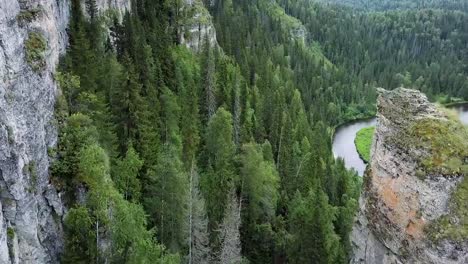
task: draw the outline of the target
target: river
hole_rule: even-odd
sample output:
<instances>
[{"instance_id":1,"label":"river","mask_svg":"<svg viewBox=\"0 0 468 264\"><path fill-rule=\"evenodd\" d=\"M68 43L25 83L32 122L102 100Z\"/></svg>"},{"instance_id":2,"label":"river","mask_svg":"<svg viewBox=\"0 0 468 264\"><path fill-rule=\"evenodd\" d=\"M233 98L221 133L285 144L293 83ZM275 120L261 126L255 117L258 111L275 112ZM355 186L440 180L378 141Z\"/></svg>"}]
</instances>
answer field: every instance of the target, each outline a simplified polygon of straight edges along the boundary
<instances>
[{"instance_id":1,"label":"river","mask_svg":"<svg viewBox=\"0 0 468 264\"><path fill-rule=\"evenodd\" d=\"M354 141L357 132L361 129L367 127L376 125L376 118L370 118L370 119L354 121L341 126L337 128L334 136L332 148L335 158L340 157L344 159L345 165L348 169L352 168L357 171L358 175L363 176L366 166L366 165L362 159L360 158L355 146ZM464 104L460 105L456 105L449 108L456 110L462 123L468 124L468 104Z\"/></svg>"}]
</instances>

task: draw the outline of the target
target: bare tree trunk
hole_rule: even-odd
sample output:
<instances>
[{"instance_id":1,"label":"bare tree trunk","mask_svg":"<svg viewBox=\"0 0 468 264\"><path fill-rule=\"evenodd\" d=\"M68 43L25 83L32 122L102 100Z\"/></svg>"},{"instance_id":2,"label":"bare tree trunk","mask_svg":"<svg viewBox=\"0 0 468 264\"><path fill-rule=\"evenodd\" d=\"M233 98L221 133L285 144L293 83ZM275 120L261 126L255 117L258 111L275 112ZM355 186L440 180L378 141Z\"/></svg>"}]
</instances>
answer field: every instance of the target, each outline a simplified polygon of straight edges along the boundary
<instances>
[{"instance_id":1,"label":"bare tree trunk","mask_svg":"<svg viewBox=\"0 0 468 264\"><path fill-rule=\"evenodd\" d=\"M96 220L96 263L99 263L99 221L97 217Z\"/></svg>"},{"instance_id":2,"label":"bare tree trunk","mask_svg":"<svg viewBox=\"0 0 468 264\"><path fill-rule=\"evenodd\" d=\"M220 234L222 242L221 251L219 255L219 263L222 264L229 263L236 264L240 263L242 259L241 252L240 232L239 230L241 221L239 211L239 205L234 190L232 190L229 195L228 203L225 212L223 222L221 226Z\"/></svg>"},{"instance_id":3,"label":"bare tree trunk","mask_svg":"<svg viewBox=\"0 0 468 264\"><path fill-rule=\"evenodd\" d=\"M284 123L281 127L280 136L278 146L279 144L278 149L277 158L276 167L279 173L280 158L281 152L282 139L284 130Z\"/></svg>"},{"instance_id":4,"label":"bare tree trunk","mask_svg":"<svg viewBox=\"0 0 468 264\"><path fill-rule=\"evenodd\" d=\"M238 147L240 142L240 115L241 111L240 102L239 82L237 78L236 77L234 96L234 113L233 117L234 133L234 140L236 147Z\"/></svg>"},{"instance_id":5,"label":"bare tree trunk","mask_svg":"<svg viewBox=\"0 0 468 264\"><path fill-rule=\"evenodd\" d=\"M193 183L194 163L194 158L192 158L192 162L190 176L190 191L189 193L190 197L189 202L190 206L189 219L189 259L188 263L191 264L192 264L192 239L193 241L192 234L193 230L192 225L193 205L193 194L192 196L193 190Z\"/></svg>"}]
</instances>

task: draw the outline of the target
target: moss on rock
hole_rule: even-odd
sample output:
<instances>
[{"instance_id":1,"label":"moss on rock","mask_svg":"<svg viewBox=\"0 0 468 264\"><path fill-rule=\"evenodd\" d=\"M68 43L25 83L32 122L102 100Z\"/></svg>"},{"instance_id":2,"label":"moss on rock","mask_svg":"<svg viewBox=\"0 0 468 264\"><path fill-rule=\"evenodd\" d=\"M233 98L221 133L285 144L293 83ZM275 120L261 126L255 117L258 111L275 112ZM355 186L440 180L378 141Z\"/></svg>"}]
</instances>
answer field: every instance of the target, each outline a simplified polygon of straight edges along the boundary
<instances>
[{"instance_id":1,"label":"moss on rock","mask_svg":"<svg viewBox=\"0 0 468 264\"><path fill-rule=\"evenodd\" d=\"M29 33L28 38L25 43L26 57L28 64L32 67L34 71L40 71L44 69L46 65L45 56L45 52L47 48L47 42L45 38L42 34L38 32L33 31Z\"/></svg>"},{"instance_id":2,"label":"moss on rock","mask_svg":"<svg viewBox=\"0 0 468 264\"><path fill-rule=\"evenodd\" d=\"M428 229L428 233L430 238L435 241L442 239L449 239L457 241L462 241L468 239L468 180L466 176L468 173L468 130L459 122L450 118L448 119L438 119L429 118L425 119L421 119L408 129L409 139L413 147L419 148L425 150L428 154L424 156L419 160L420 170L424 171L426 175L441 175L445 177L452 177L461 176L465 177L453 192L450 201L450 214L441 217L430 225Z\"/></svg>"}]
</instances>

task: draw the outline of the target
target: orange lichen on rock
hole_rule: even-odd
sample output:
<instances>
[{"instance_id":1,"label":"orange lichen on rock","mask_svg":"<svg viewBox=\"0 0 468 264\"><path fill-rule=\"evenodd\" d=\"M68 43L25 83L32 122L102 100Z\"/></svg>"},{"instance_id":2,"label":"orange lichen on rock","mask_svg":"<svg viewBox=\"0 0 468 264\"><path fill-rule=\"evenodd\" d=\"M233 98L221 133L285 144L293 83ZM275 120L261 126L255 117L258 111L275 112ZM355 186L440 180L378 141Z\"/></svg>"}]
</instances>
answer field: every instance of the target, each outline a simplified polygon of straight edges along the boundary
<instances>
[{"instance_id":1,"label":"orange lichen on rock","mask_svg":"<svg viewBox=\"0 0 468 264\"><path fill-rule=\"evenodd\" d=\"M417 213L415 210L411 210L409 215L410 219L408 224L406 227L406 233L414 239L421 239L424 235L424 228L426 224L426 220L425 222L423 218L418 218Z\"/></svg>"}]
</instances>

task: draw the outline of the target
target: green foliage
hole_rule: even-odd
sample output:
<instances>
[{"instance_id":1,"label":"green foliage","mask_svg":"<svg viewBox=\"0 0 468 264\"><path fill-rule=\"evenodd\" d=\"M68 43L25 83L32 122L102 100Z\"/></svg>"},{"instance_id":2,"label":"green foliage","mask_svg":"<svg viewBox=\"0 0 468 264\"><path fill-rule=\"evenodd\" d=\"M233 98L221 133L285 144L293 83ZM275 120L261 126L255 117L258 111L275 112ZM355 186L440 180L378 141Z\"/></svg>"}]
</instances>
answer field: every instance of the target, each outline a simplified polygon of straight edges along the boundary
<instances>
[{"instance_id":1,"label":"green foliage","mask_svg":"<svg viewBox=\"0 0 468 264\"><path fill-rule=\"evenodd\" d=\"M147 263L159 260L162 256L163 249L153 241L153 231L146 229L146 219L142 206L126 201L124 198L114 187L111 180L109 172L110 169L108 157L104 150L94 143L82 149L80 153L78 171L80 180L87 185L89 189L87 201L87 207L92 210L94 217L94 225L98 228L101 222L101 228L109 230L113 242L111 252L102 252L105 254L109 254L111 258L118 262L131 263ZM109 210L113 210L113 214L109 214Z\"/></svg>"},{"instance_id":2,"label":"green foliage","mask_svg":"<svg viewBox=\"0 0 468 264\"><path fill-rule=\"evenodd\" d=\"M80 206L75 208L71 208L67 214L64 223L66 238L64 253L61 260L64 263L88 263L94 260L97 253L96 250L96 243L95 234L93 231L93 220L89 213L87 208Z\"/></svg>"},{"instance_id":3,"label":"green foliage","mask_svg":"<svg viewBox=\"0 0 468 264\"><path fill-rule=\"evenodd\" d=\"M369 162L370 160L370 155L373 138L375 127L366 127L368 128L364 128L357 132L356 136L355 141L356 148L360 156L365 162Z\"/></svg>"},{"instance_id":4,"label":"green foliage","mask_svg":"<svg viewBox=\"0 0 468 264\"><path fill-rule=\"evenodd\" d=\"M14 243L13 241L15 237L15 229L12 227L7 227L7 241L8 253L10 258L15 258Z\"/></svg>"},{"instance_id":5,"label":"green foliage","mask_svg":"<svg viewBox=\"0 0 468 264\"><path fill-rule=\"evenodd\" d=\"M428 155L421 160L422 167L429 173L456 174L462 173L464 174L468 173L468 164L465 164L465 159L468 155L468 143L466 140L468 137L468 131L459 121L435 119L430 118L420 120L413 126L409 128L409 138L405 139L410 145L422 148L428 152Z\"/></svg>"},{"instance_id":6,"label":"green foliage","mask_svg":"<svg viewBox=\"0 0 468 264\"><path fill-rule=\"evenodd\" d=\"M336 216L336 209L329 205L327 195L322 191L310 191L307 197L303 198L301 194L297 193L291 203L290 208L291 215L289 221L291 240L288 247L288 252L290 263L305 263L312 259L319 263L345 263L343 256L344 252L339 243L339 237L334 231L333 222Z\"/></svg>"},{"instance_id":7,"label":"green foliage","mask_svg":"<svg viewBox=\"0 0 468 264\"><path fill-rule=\"evenodd\" d=\"M116 161L114 172L113 179L115 183L116 187L124 196L125 200L131 200L138 201L140 197L141 191L141 186L137 176L139 172L142 167L143 163L140 159L134 148L130 145L124 158Z\"/></svg>"},{"instance_id":8,"label":"green foliage","mask_svg":"<svg viewBox=\"0 0 468 264\"><path fill-rule=\"evenodd\" d=\"M155 167L151 168L148 172L148 181L145 187L144 204L146 211L151 217L151 221L157 228L160 234L158 239L173 252L182 251L186 245L185 240L187 236L188 226L188 215L187 200L189 196L189 184L187 174L183 169L183 165L178 154L178 150L172 145L166 142L161 149L158 155L159 159Z\"/></svg>"},{"instance_id":9,"label":"green foliage","mask_svg":"<svg viewBox=\"0 0 468 264\"><path fill-rule=\"evenodd\" d=\"M272 155L271 147L267 141L263 146L250 143L243 146L240 156L241 164L241 179L243 188L242 192L246 201L248 201L243 218L245 237L250 238L243 241L245 247L249 249L250 261L258 263L267 263L271 258L275 244L272 226L274 225L275 215L279 198L279 176L274 165L274 161L268 158Z\"/></svg>"},{"instance_id":10,"label":"green foliage","mask_svg":"<svg viewBox=\"0 0 468 264\"><path fill-rule=\"evenodd\" d=\"M303 27L302 23L298 19L293 17L286 14L285 10L278 5L275 1L259 1L259 8L266 10L266 11L270 16L275 18L279 20L279 24L283 27L285 31L289 31L294 34L293 32L296 31L305 30L301 27Z\"/></svg>"},{"instance_id":11,"label":"green foliage","mask_svg":"<svg viewBox=\"0 0 468 264\"><path fill-rule=\"evenodd\" d=\"M8 227L7 230L7 236L8 240L10 240L14 239L15 234L15 230L11 227Z\"/></svg>"},{"instance_id":12,"label":"green foliage","mask_svg":"<svg viewBox=\"0 0 468 264\"><path fill-rule=\"evenodd\" d=\"M209 12L208 11L204 6L202 0L194 0L192 5L188 6L186 11L184 15L186 19L184 22L185 25L198 26L204 26L209 25L211 17ZM188 32L184 33L188 35Z\"/></svg>"},{"instance_id":13,"label":"green foliage","mask_svg":"<svg viewBox=\"0 0 468 264\"><path fill-rule=\"evenodd\" d=\"M38 178L36 164L34 161L31 161L31 162L25 165L23 169L24 173L29 175L30 179L30 184L29 191L34 193L37 189L37 180Z\"/></svg>"},{"instance_id":14,"label":"green foliage","mask_svg":"<svg viewBox=\"0 0 468 264\"><path fill-rule=\"evenodd\" d=\"M47 47L47 41L43 35L38 32L32 31L28 33L28 38L25 42L26 60L33 70L37 72L42 70L46 67L45 54Z\"/></svg>"},{"instance_id":15,"label":"green foliage","mask_svg":"<svg viewBox=\"0 0 468 264\"><path fill-rule=\"evenodd\" d=\"M245 193L249 201L250 212L254 218L260 219L264 221L269 221L274 217L279 196L278 187L279 189L279 176L274 165L273 161L265 159L261 145L251 144L245 144L242 149L241 160L242 166L241 171L243 184Z\"/></svg>"},{"instance_id":16,"label":"green foliage","mask_svg":"<svg viewBox=\"0 0 468 264\"><path fill-rule=\"evenodd\" d=\"M65 255L73 262L156 263L177 263L183 261L179 256L190 256L194 262L215 261L210 256L243 258L253 263L270 263L275 259L287 258L294 262L307 262L316 255L323 262L344 262L350 247L348 240L359 193L360 181L352 172L347 171L341 161L335 162L331 152L330 127L357 116L373 114L374 84L361 82L357 75L351 75L338 56L325 57L327 43L317 41L304 31L313 24L292 15L277 2L264 0L246 1L215 1L208 12L200 0L189 9L181 1L133 1L132 13L125 13L121 24L115 17L100 18L94 0L85 1L88 17L83 16L80 1L73 0L69 32L70 44L56 77L62 92L58 97L56 117L60 133L53 173L54 182L64 191L71 208ZM212 16L220 47L207 45L210 35L206 36L204 48L195 53L178 44L183 30L197 23L207 24ZM75 190L85 190L79 197L75 197ZM101 246L103 240L110 243L108 247ZM304 252L300 243L307 244ZM304 198L294 199L296 193ZM200 172L200 186L196 183Z\"/></svg>"},{"instance_id":17,"label":"green foliage","mask_svg":"<svg viewBox=\"0 0 468 264\"><path fill-rule=\"evenodd\" d=\"M79 76L74 75L70 73L68 73L56 72L55 76L54 77L60 88L62 93L65 95L63 96L69 100L65 103L69 104L66 106L73 106L75 102L74 101L76 98L79 91L80 85L80 80ZM66 113L58 113L58 115L63 116L67 115L66 114Z\"/></svg>"},{"instance_id":18,"label":"green foliage","mask_svg":"<svg viewBox=\"0 0 468 264\"><path fill-rule=\"evenodd\" d=\"M373 11L375 10L380 11L398 9L396 10L413 9L436 8L459 10L461 9L468 10L468 5L462 0L358 0L319 0L319 2L341 5L349 6L360 10Z\"/></svg>"},{"instance_id":19,"label":"green foliage","mask_svg":"<svg viewBox=\"0 0 468 264\"><path fill-rule=\"evenodd\" d=\"M210 220L210 226L213 230L217 225L221 223L222 218L226 204L227 195L232 187L235 186L235 177L233 163L233 157L235 153L235 146L233 142L233 136L232 117L230 113L223 108L219 108L209 121L206 136L206 146L208 155L209 169L203 180L204 194L206 194L208 215Z\"/></svg>"}]
</instances>

